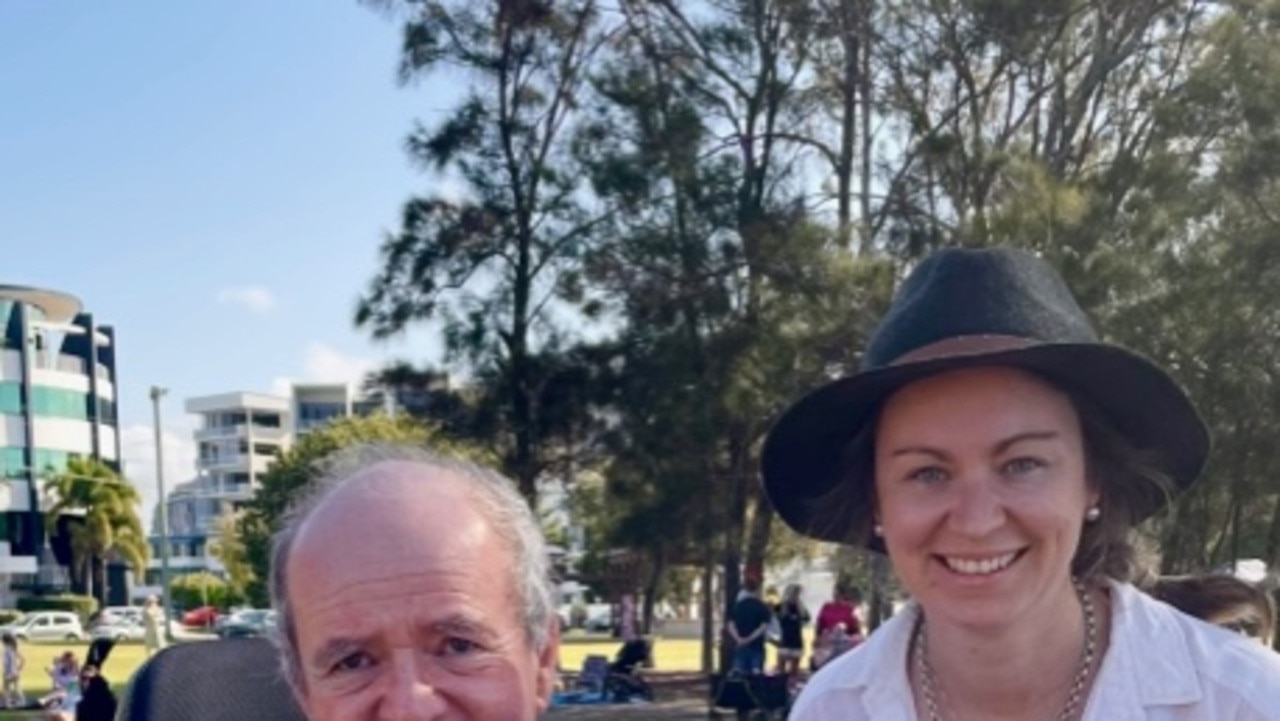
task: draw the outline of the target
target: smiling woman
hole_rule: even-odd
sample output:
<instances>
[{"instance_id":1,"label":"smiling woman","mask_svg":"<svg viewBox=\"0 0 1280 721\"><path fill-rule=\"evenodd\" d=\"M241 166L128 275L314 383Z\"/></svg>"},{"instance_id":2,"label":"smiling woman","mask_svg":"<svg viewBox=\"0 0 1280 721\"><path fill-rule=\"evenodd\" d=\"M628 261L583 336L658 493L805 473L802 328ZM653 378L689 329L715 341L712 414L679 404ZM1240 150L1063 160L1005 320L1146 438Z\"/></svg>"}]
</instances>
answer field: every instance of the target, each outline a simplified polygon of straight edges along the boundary
<instances>
[{"instance_id":1,"label":"smiling woman","mask_svg":"<svg viewBox=\"0 0 1280 721\"><path fill-rule=\"evenodd\" d=\"M1280 706L1280 658L1250 644L1216 636L1205 625L1152 600L1127 582L1144 571L1134 550L1132 529L1196 479L1208 455L1208 433L1187 396L1163 370L1128 350L1101 342L1056 271L1036 257L1018 250L944 250L924 260L902 286L863 357L862 372L821 387L792 406L771 430L761 459L766 490L780 516L801 534L885 552L914 602L854 651L829 664L807 685L791 716L802 721L836 719L1052 719L1056 721L1269 719Z\"/></svg>"}]
</instances>

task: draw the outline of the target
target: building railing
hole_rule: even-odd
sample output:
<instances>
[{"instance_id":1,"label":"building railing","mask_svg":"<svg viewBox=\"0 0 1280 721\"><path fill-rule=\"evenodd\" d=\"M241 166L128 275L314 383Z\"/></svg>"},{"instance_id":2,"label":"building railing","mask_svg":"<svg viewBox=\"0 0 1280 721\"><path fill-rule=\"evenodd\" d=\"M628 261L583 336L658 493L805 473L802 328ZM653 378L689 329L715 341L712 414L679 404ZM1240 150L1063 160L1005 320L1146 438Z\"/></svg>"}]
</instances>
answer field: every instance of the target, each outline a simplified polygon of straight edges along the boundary
<instances>
[{"instance_id":1,"label":"building railing","mask_svg":"<svg viewBox=\"0 0 1280 721\"><path fill-rule=\"evenodd\" d=\"M220 438L226 438L247 437L251 432L255 437L270 438L280 438L288 433L283 427L241 423L219 426L207 426L197 429L194 435L197 440L208 440Z\"/></svg>"}]
</instances>

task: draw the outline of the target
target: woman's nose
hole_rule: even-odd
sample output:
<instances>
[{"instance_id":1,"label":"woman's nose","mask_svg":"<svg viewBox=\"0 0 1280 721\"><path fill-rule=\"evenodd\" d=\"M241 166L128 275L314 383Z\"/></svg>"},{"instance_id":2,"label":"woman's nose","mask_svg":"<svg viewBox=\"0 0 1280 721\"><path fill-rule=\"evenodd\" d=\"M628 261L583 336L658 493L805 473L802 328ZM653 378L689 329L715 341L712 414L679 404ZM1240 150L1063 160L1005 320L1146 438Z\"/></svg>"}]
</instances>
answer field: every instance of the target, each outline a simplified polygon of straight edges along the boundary
<instances>
[{"instance_id":1,"label":"woman's nose","mask_svg":"<svg viewBox=\"0 0 1280 721\"><path fill-rule=\"evenodd\" d=\"M999 528L1005 522L1005 512L1003 501L986 479L981 478L963 479L954 486L955 497L949 511L948 524L951 529L967 536L982 537Z\"/></svg>"}]
</instances>

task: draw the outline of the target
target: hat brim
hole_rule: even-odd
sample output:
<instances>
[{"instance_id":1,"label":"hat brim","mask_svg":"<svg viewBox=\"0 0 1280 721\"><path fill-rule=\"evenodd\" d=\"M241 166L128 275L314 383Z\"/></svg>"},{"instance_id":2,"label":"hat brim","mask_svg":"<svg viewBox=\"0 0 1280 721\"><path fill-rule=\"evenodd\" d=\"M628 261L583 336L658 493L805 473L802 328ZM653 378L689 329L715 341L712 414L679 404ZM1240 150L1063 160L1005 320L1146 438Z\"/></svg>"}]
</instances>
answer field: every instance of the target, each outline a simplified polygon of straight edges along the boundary
<instances>
[{"instance_id":1,"label":"hat brim","mask_svg":"<svg viewBox=\"0 0 1280 721\"><path fill-rule=\"evenodd\" d=\"M1172 378L1147 359L1114 345L1092 344L1046 344L999 352L943 357L870 370L829 383L807 395L786 411L768 433L760 461L765 490L778 515L795 531L818 540L848 543L852 519L832 516L848 506L828 501L838 485L845 482L849 494L869 494L873 478L852 478L845 467L844 448L869 423L883 400L908 383L948 370L984 366L1010 366L1032 371L1092 401L1135 448L1152 453L1174 484L1174 493L1187 489L1199 475L1208 457L1210 434L1190 400ZM1161 493L1140 497L1133 510L1135 523L1155 513L1168 499ZM882 551L884 547L875 541L869 547Z\"/></svg>"}]
</instances>

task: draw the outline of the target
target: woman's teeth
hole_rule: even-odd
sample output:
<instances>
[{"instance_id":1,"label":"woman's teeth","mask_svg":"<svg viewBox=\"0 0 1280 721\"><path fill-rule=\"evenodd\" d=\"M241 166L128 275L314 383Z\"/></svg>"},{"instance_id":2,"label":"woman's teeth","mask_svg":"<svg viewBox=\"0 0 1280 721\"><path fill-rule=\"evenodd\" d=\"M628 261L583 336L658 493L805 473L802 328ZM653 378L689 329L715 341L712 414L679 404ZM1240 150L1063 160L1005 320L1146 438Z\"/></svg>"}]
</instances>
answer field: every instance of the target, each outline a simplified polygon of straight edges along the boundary
<instances>
[{"instance_id":1,"label":"woman's teeth","mask_svg":"<svg viewBox=\"0 0 1280 721\"><path fill-rule=\"evenodd\" d=\"M984 575L994 573L1007 567L1016 557L1017 553L1009 553L1004 555L981 559L947 557L943 557L945 564L954 572L966 575Z\"/></svg>"}]
</instances>

